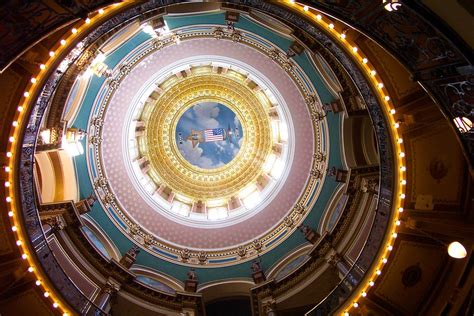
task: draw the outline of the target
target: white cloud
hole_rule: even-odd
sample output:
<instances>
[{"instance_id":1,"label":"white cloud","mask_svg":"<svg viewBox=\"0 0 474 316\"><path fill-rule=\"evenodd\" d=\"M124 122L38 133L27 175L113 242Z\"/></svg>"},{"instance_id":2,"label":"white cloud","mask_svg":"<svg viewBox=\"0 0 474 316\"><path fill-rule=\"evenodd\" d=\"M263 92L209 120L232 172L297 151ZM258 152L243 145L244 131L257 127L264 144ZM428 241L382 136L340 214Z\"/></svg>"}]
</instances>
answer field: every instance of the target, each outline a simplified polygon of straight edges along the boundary
<instances>
[{"instance_id":1,"label":"white cloud","mask_svg":"<svg viewBox=\"0 0 474 316\"><path fill-rule=\"evenodd\" d=\"M205 157L201 157L196 165L204 169L209 169L217 167L215 166L210 158L203 156Z\"/></svg>"},{"instance_id":2,"label":"white cloud","mask_svg":"<svg viewBox=\"0 0 474 316\"><path fill-rule=\"evenodd\" d=\"M213 168L217 168L225 165L225 163L221 161L218 162L218 163L213 166Z\"/></svg>"},{"instance_id":3,"label":"white cloud","mask_svg":"<svg viewBox=\"0 0 474 316\"><path fill-rule=\"evenodd\" d=\"M186 119L181 119L179 123L180 125L180 129L185 131L187 137L189 133L190 133L192 129L196 129L196 127L192 120L185 118Z\"/></svg>"},{"instance_id":4,"label":"white cloud","mask_svg":"<svg viewBox=\"0 0 474 316\"><path fill-rule=\"evenodd\" d=\"M239 148L235 147L233 149L233 156L235 157L239 151Z\"/></svg>"},{"instance_id":5,"label":"white cloud","mask_svg":"<svg viewBox=\"0 0 474 316\"><path fill-rule=\"evenodd\" d=\"M180 147L180 151L184 158L192 164L197 164L202 156L203 150L198 144L196 147L193 147L192 143L190 140L186 140Z\"/></svg>"},{"instance_id":6,"label":"white cloud","mask_svg":"<svg viewBox=\"0 0 474 316\"><path fill-rule=\"evenodd\" d=\"M193 107L194 113L196 117L196 121L200 126L200 127L204 129L209 128L215 128L219 127L219 122L214 118L217 118L220 110L217 103L211 102L204 102L198 104Z\"/></svg>"},{"instance_id":7,"label":"white cloud","mask_svg":"<svg viewBox=\"0 0 474 316\"><path fill-rule=\"evenodd\" d=\"M214 145L217 147L218 151L222 153L226 151L225 150L226 141L221 141L219 142L214 142Z\"/></svg>"},{"instance_id":8,"label":"white cloud","mask_svg":"<svg viewBox=\"0 0 474 316\"><path fill-rule=\"evenodd\" d=\"M186 140L179 148L181 153L186 160L192 164L205 169L210 169L222 166L225 164L221 161L214 164L211 158L203 156L203 149L199 147L199 143L195 148L190 140Z\"/></svg>"},{"instance_id":9,"label":"white cloud","mask_svg":"<svg viewBox=\"0 0 474 316\"><path fill-rule=\"evenodd\" d=\"M190 119L192 120L194 118L193 111L191 111L187 110L184 115L185 117Z\"/></svg>"},{"instance_id":10,"label":"white cloud","mask_svg":"<svg viewBox=\"0 0 474 316\"><path fill-rule=\"evenodd\" d=\"M240 121L239 121L237 116L234 116L234 123L235 127L240 127Z\"/></svg>"}]
</instances>

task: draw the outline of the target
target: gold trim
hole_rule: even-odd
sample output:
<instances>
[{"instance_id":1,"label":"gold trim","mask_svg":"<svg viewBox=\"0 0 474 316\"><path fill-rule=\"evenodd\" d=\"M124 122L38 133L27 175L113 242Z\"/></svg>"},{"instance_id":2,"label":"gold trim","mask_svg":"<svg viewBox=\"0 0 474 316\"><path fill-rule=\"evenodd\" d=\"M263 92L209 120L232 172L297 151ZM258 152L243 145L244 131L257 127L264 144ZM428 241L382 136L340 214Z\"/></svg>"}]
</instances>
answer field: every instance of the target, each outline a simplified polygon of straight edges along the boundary
<instances>
[{"instance_id":1,"label":"gold trim","mask_svg":"<svg viewBox=\"0 0 474 316\"><path fill-rule=\"evenodd\" d=\"M171 188L173 192L186 196L194 200L225 199L237 195L240 190L252 183L260 176L267 156L271 153L273 144L268 108L244 82L231 74L213 73L210 69L205 73L202 68L209 67L193 68L192 73L168 86L154 103L150 102L145 105L141 119L146 122L146 132L142 138L146 149L140 153L149 160L153 170L160 180L160 184ZM192 165L182 157L175 142L175 129L182 114L193 105L204 101L212 101L221 103L227 106L236 113L243 127L245 141L236 157L230 162L224 166L213 169L203 169Z\"/></svg>"}]
</instances>

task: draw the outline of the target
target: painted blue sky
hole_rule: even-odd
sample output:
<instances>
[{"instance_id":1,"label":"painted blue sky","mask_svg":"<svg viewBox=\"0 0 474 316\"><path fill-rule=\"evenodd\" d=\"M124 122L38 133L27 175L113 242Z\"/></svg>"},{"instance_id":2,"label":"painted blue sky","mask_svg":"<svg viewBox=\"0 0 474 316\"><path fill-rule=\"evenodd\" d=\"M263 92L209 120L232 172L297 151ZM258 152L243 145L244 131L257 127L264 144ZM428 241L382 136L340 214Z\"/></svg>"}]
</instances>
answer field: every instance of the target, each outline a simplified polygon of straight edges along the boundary
<instances>
[{"instance_id":1,"label":"painted blue sky","mask_svg":"<svg viewBox=\"0 0 474 316\"><path fill-rule=\"evenodd\" d=\"M204 169L211 169L223 166L232 160L237 154L240 149L243 136L243 132L240 122L233 111L220 103L210 102L202 102L193 106L186 111L179 120L176 129L176 140L179 149L184 158L189 162L194 165ZM240 136L236 139L233 135L230 140L200 143L193 147L192 141L185 139L191 134L191 130L201 130L218 128L222 128L226 131L230 128L234 134L237 127ZM179 136L181 133L182 139L181 143Z\"/></svg>"},{"instance_id":2,"label":"painted blue sky","mask_svg":"<svg viewBox=\"0 0 474 316\"><path fill-rule=\"evenodd\" d=\"M87 236L92 242L96 247L105 257L110 258L110 255L105 247L95 234L95 233L91 231L86 225L82 226L83 231L85 232Z\"/></svg>"}]
</instances>

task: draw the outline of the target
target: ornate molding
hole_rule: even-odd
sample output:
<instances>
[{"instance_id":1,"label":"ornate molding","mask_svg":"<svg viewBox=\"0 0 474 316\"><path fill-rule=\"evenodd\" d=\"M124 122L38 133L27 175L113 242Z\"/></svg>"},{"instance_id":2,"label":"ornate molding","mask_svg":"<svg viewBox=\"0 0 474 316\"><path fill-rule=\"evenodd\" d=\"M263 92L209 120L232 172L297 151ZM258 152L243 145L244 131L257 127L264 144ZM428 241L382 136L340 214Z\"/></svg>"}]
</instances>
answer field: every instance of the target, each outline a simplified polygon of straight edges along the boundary
<instances>
[{"instance_id":1,"label":"ornate molding","mask_svg":"<svg viewBox=\"0 0 474 316\"><path fill-rule=\"evenodd\" d=\"M296 226L287 226L282 219L275 229L258 239L262 246L258 252L253 246L251 242L221 251L209 251L208 260L203 263L209 266L221 266L234 264L243 260L248 261L260 252L265 253L285 240L294 230ZM253 40L249 33L240 30L241 42L268 55L274 54L274 59L290 76L304 96L311 96L312 103L308 106L318 111L321 103L318 98L314 87L308 85L301 76L301 70L298 65L289 60L285 53L272 46L268 41L265 46ZM187 249L185 257L181 257L184 249L175 245L171 245L166 242L155 237L146 232L141 232L133 237L135 241L146 246L146 250L165 260L195 265L203 264L199 259L199 249ZM317 197L317 193L313 195L315 188L321 189L321 185L317 186L317 183L323 181L322 176L310 178L306 187L297 203L298 207L293 209L288 216L296 224L300 222L307 216L309 207ZM96 116L92 121L89 134L96 137L102 133L102 124L97 123L103 121L107 105L110 101L112 95L125 77L124 66L117 65L122 70L107 80L115 82L114 86L109 85ZM313 168L325 170L327 163L327 156L322 150L320 129L324 128L325 120L313 123L315 142L315 152L321 154L319 161L313 161ZM156 50L156 40L152 41L134 57L128 60L126 67L128 72L144 58ZM195 31L187 31L184 27L179 34L181 41L199 38L212 38L214 32L212 28ZM115 200L111 199L109 204L120 217L123 223L128 227L127 233L134 222ZM101 143L92 144L95 158L95 168L100 178L103 173L101 158ZM232 40L232 32L224 30L219 40ZM103 197L114 190L108 184L101 187ZM161 42L160 49L168 45L176 44L171 38L166 38ZM246 256L239 256L239 246L247 250ZM147 243L143 241L146 235L150 237ZM163 252L171 254L164 257ZM116 222L118 229L123 228ZM283 68L290 63L291 67ZM233 259L228 261L220 259ZM273 242L277 238L277 243Z\"/></svg>"}]
</instances>

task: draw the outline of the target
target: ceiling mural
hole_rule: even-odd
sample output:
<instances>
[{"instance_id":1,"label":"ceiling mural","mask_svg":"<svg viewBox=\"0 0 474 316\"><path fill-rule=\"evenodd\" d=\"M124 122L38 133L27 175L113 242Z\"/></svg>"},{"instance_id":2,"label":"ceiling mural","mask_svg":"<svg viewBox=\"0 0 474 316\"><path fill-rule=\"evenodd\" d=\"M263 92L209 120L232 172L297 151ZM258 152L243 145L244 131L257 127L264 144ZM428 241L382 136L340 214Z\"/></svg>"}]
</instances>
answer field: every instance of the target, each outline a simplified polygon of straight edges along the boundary
<instances>
[{"instance_id":1,"label":"ceiling mural","mask_svg":"<svg viewBox=\"0 0 474 316\"><path fill-rule=\"evenodd\" d=\"M239 152L244 136L240 120L234 112L224 105L216 102L202 102L194 105L183 113L179 119L176 128L175 135L177 144L179 151L186 160L193 165L205 169L211 169L221 167L225 165L235 158Z\"/></svg>"}]
</instances>

